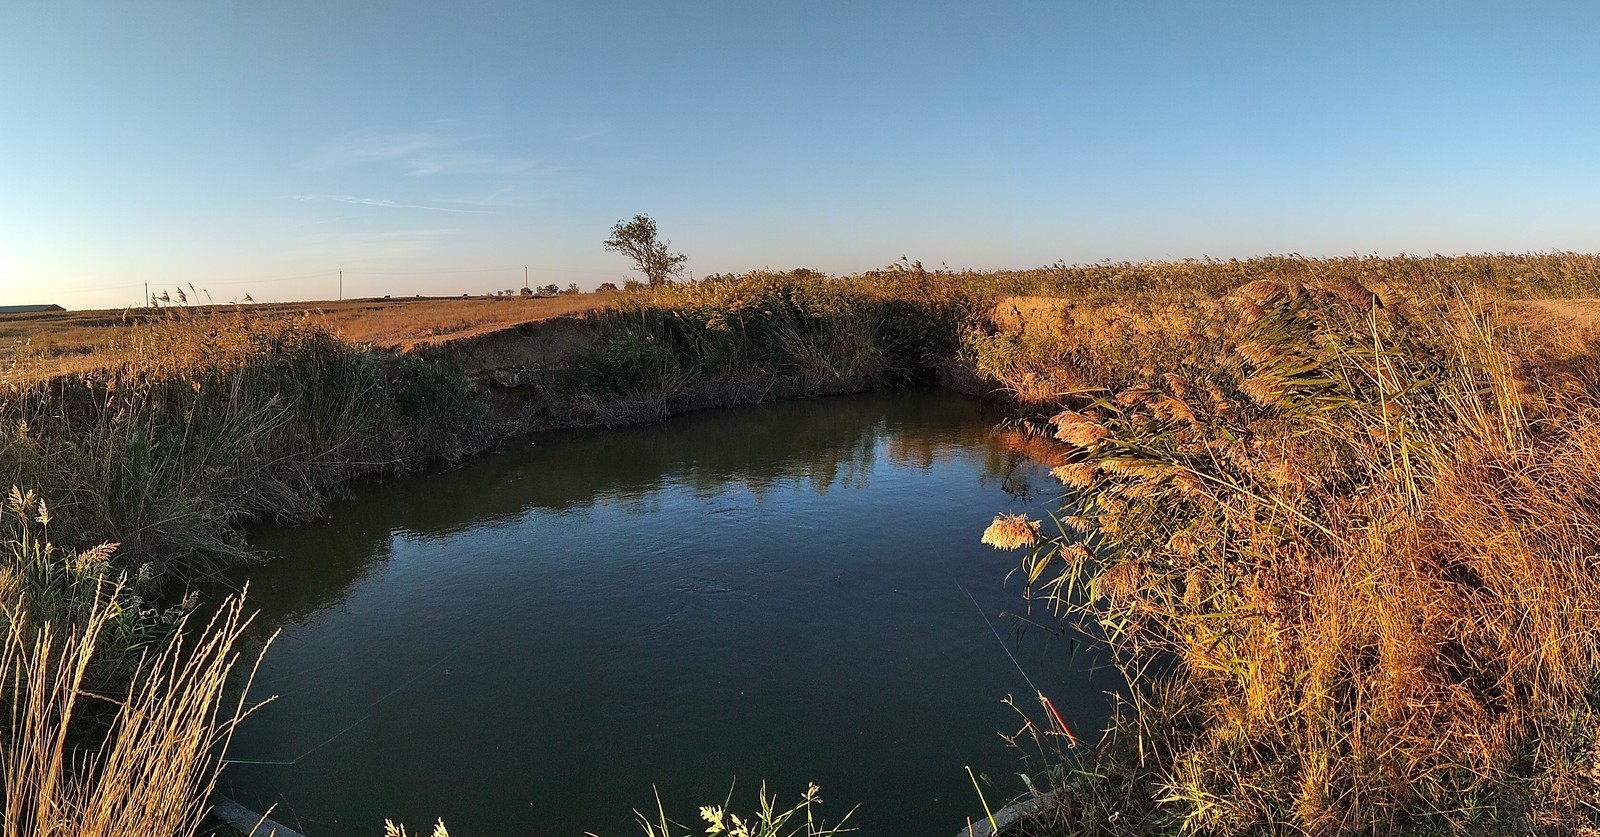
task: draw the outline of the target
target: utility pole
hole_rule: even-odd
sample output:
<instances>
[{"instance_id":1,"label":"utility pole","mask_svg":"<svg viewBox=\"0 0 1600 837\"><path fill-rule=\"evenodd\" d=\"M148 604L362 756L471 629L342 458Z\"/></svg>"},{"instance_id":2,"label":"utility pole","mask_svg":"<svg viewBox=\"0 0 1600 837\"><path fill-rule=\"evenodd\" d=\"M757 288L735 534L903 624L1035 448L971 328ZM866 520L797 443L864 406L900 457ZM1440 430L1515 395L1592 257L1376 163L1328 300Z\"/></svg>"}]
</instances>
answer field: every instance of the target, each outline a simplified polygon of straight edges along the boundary
<instances>
[{"instance_id":1,"label":"utility pole","mask_svg":"<svg viewBox=\"0 0 1600 837\"><path fill-rule=\"evenodd\" d=\"M147 279L144 283L144 299L140 307L148 307L151 303L151 301L148 289L148 282Z\"/></svg>"},{"instance_id":2,"label":"utility pole","mask_svg":"<svg viewBox=\"0 0 1600 837\"><path fill-rule=\"evenodd\" d=\"M525 264L524 272L525 271L524 283L523 287L530 287L528 283L528 268Z\"/></svg>"},{"instance_id":3,"label":"utility pole","mask_svg":"<svg viewBox=\"0 0 1600 837\"><path fill-rule=\"evenodd\" d=\"M338 297L339 300L342 301L342 268L339 272Z\"/></svg>"}]
</instances>

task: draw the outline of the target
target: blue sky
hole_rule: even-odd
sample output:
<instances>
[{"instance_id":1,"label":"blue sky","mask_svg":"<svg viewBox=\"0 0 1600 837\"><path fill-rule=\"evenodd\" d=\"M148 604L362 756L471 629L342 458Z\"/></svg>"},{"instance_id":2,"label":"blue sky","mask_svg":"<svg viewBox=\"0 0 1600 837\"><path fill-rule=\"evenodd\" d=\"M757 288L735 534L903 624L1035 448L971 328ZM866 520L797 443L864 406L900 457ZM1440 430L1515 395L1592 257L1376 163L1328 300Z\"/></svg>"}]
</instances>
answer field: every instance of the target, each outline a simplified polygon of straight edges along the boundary
<instances>
[{"instance_id":1,"label":"blue sky","mask_svg":"<svg viewBox=\"0 0 1600 837\"><path fill-rule=\"evenodd\" d=\"M1600 3L966 2L358 2L283 0L100 2L0 0L0 304L53 301L74 308L135 304L143 290L195 285L217 301L333 298L342 268L346 295L469 293L521 286L525 264L534 283L591 286L627 277L629 263L600 245L614 222L647 212L696 274L764 267L854 272L906 257L959 268L1027 267L1050 263L1245 255L1600 250Z\"/></svg>"}]
</instances>

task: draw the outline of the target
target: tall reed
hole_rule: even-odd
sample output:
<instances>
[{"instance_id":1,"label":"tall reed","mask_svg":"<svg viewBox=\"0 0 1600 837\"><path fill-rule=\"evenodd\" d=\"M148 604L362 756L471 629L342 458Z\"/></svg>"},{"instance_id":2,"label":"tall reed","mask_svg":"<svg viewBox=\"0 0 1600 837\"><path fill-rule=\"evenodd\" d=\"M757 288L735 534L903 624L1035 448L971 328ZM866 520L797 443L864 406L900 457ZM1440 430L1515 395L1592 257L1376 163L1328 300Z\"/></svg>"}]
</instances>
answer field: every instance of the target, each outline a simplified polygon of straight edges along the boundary
<instances>
[{"instance_id":1,"label":"tall reed","mask_svg":"<svg viewBox=\"0 0 1600 837\"><path fill-rule=\"evenodd\" d=\"M1062 804L1080 833L1370 833L1572 829L1595 821L1600 658L1600 572L1591 559L1600 545L1600 393L1555 380L1565 373L1529 364L1528 345L1501 331L1487 306L1425 293L1380 297L1355 280L1302 285L1273 279L1240 288L1193 359L1056 414L1048 427L1080 454L1056 472L1070 488L1059 512L1021 562L1032 591L1063 610L1094 620L1134 677L1174 662L1171 676L1139 679L1138 712L1123 724L1097 768L1063 780Z\"/></svg>"},{"instance_id":2,"label":"tall reed","mask_svg":"<svg viewBox=\"0 0 1600 837\"><path fill-rule=\"evenodd\" d=\"M122 581L105 578L104 567L114 544L81 553L61 552L32 529L40 520L24 520L24 536L9 538L0 573L0 617L6 624L0 642L0 703L10 712L0 751L0 779L4 792L0 831L7 837L123 837L134 834L161 837L187 837L200 826L221 767L221 758L235 724L247 712L241 698L231 704L224 698L231 673L239 661L238 643L249 621L242 613L242 599L231 598L204 624L145 609ZM22 492L13 491L11 513L47 509ZM54 595L32 596L29 587L55 586ZM54 576L40 577L46 564L57 567ZM129 664L129 649L143 649Z\"/></svg>"}]
</instances>

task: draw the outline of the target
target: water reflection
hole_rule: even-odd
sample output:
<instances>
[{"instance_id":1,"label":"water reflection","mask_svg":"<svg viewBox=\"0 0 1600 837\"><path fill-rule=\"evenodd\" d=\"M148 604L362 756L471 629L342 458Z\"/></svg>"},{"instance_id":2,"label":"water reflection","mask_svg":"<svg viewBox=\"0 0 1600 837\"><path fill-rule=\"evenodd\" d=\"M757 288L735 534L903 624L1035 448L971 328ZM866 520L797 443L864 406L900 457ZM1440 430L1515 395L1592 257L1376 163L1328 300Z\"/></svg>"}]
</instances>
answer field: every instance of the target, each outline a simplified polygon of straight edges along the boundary
<instances>
[{"instance_id":1,"label":"water reflection","mask_svg":"<svg viewBox=\"0 0 1600 837\"><path fill-rule=\"evenodd\" d=\"M687 821L698 803L720 800L734 775L748 796L762 777L791 793L815 778L832 800L862 802L862 833L953 832L975 805L962 765L1015 773L1018 755L998 739L1016 720L999 698L1032 693L983 621L1022 603L1000 583L1013 560L976 543L987 518L1045 484L1041 466L1023 463L1018 438L992 432L1000 416L961 396L927 391L799 401L688 415L655 427L547 434L511 443L460 468L361 485L317 525L258 530L252 540L284 558L237 574L227 583L249 582L265 628L285 628L260 678L261 690L284 695L240 734L234 754L273 764L235 765L227 777L234 792L257 804L273 804L310 834L380 833L384 815L424 822L442 814L460 834L632 834L630 808L651 805L653 784ZM1030 674L1092 729L1103 714L1110 681L1035 633L1011 649Z\"/></svg>"},{"instance_id":2,"label":"water reflection","mask_svg":"<svg viewBox=\"0 0 1600 837\"><path fill-rule=\"evenodd\" d=\"M1003 425L1005 414L979 401L945 392L925 391L797 400L682 416L663 424L617 430L573 430L508 440L498 449L457 466L359 483L333 516L299 527L262 526L250 535L252 544L272 557L290 556L315 542L315 561L276 561L230 573L217 580L218 588L238 590L249 579L257 602L280 620L295 620L343 598L345 591L387 560L395 538L439 538L471 528L517 520L534 511L561 512L607 505L637 516L659 512L664 489L689 490L702 501L742 486L762 503L775 486L803 484L824 498L833 487L864 489L881 453L891 465L926 470L957 455L977 458L979 485L1031 497L1041 484L1040 469L1020 467L1053 456L1051 447Z\"/></svg>"}]
</instances>

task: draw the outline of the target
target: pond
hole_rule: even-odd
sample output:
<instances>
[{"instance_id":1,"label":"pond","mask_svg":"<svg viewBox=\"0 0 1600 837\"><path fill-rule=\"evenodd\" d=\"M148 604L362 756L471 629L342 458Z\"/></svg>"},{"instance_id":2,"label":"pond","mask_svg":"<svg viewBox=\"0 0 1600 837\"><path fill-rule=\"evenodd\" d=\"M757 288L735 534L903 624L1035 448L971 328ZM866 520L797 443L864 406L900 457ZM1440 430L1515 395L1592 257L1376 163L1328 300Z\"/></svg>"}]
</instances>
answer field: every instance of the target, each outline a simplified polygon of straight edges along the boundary
<instances>
[{"instance_id":1,"label":"pond","mask_svg":"<svg viewBox=\"0 0 1600 837\"><path fill-rule=\"evenodd\" d=\"M222 790L312 837L380 834L386 816L423 830L443 816L454 836L640 834L633 810L654 811L657 791L670 817L701 833L696 808L734 795L735 810L748 810L762 783L787 803L816 781L830 823L860 804L850 824L866 835L953 834L982 809L965 767L988 779L991 804L1021 793L1026 753L1002 740L1022 725L1007 696L1039 718L1033 683L1092 741L1121 682L1094 651L1050 632L1049 609L1024 601L1018 580L1006 578L1017 557L979 544L979 535L997 510L1038 512L1059 494L1047 473L994 429L1002 417L981 402L943 391L913 391L781 402L690 414L651 427L553 432L520 438L458 467L357 484L315 524L253 531L252 543L278 558L231 574L219 587L249 585L261 632L280 629L252 693L279 697L248 720L234 740Z\"/></svg>"}]
</instances>

